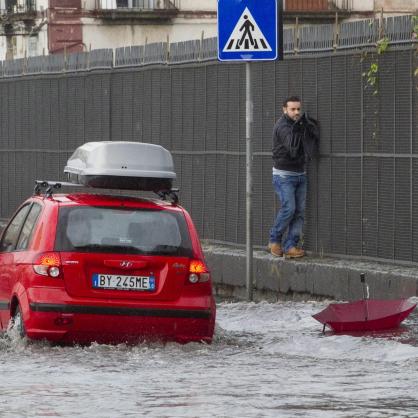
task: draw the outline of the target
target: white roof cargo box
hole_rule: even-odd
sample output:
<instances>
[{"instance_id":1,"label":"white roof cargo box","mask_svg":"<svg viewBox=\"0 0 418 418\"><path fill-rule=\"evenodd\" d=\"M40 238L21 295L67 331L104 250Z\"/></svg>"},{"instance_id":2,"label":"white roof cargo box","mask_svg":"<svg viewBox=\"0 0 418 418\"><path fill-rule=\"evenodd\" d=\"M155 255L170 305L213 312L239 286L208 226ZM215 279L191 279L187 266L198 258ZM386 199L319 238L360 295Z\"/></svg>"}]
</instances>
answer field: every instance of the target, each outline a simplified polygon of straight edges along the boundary
<instances>
[{"instance_id":1,"label":"white roof cargo box","mask_svg":"<svg viewBox=\"0 0 418 418\"><path fill-rule=\"evenodd\" d=\"M68 161L64 169L70 182L86 186L100 188L122 189L151 191L170 190L172 186L172 182L176 177L174 170L173 160L170 152L161 146L152 144L144 143L117 141L104 141L102 142L90 142L78 147Z\"/></svg>"}]
</instances>

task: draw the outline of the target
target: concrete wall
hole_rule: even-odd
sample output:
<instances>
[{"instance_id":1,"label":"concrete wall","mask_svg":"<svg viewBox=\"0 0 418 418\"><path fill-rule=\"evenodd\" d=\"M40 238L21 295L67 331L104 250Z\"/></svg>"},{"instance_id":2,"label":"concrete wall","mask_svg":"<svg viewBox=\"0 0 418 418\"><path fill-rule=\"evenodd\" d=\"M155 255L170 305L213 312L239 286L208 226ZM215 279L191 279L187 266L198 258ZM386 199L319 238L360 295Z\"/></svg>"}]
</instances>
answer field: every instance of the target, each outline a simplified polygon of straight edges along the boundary
<instances>
[{"instance_id":1,"label":"concrete wall","mask_svg":"<svg viewBox=\"0 0 418 418\"><path fill-rule=\"evenodd\" d=\"M180 0L180 4L179 2L181 12L182 11L187 10L209 10L216 11L217 9L217 1L215 0Z\"/></svg>"},{"instance_id":2,"label":"concrete wall","mask_svg":"<svg viewBox=\"0 0 418 418\"><path fill-rule=\"evenodd\" d=\"M83 40L87 47L92 49L109 48L114 48L132 45L144 45L145 43L166 42L168 36L169 42L179 42L194 39L201 39L202 31L205 38L217 36L216 19L206 18L176 18L172 24L150 25L133 25L129 24L119 25L109 25L103 26L99 21L92 19L82 19L83 23Z\"/></svg>"},{"instance_id":3,"label":"concrete wall","mask_svg":"<svg viewBox=\"0 0 418 418\"><path fill-rule=\"evenodd\" d=\"M315 299L352 300L361 299L363 295L363 289L360 279L360 273L365 273L367 282L370 288L370 297L377 299L390 299L417 296L418 269L413 267L404 267L396 265L336 258L321 258L308 256L297 260L290 260L274 257L266 251L254 251L254 299L274 301L282 299L289 299L306 300ZM212 245L207 243L203 246L207 263L211 271L216 295L238 299L246 299L246 259L245 250L234 247Z\"/></svg>"},{"instance_id":4,"label":"concrete wall","mask_svg":"<svg viewBox=\"0 0 418 418\"><path fill-rule=\"evenodd\" d=\"M373 11L374 9L374 0L352 0L352 10L357 11L365 12L366 11ZM347 3L343 0L337 0L336 4L338 5L340 4Z\"/></svg>"},{"instance_id":5,"label":"concrete wall","mask_svg":"<svg viewBox=\"0 0 418 418\"><path fill-rule=\"evenodd\" d=\"M379 11L383 9L386 12L409 13L413 13L418 11L418 0L374 0L374 10Z\"/></svg>"},{"instance_id":6,"label":"concrete wall","mask_svg":"<svg viewBox=\"0 0 418 418\"><path fill-rule=\"evenodd\" d=\"M36 4L39 11L40 10L46 10L49 6L49 0L37 0Z\"/></svg>"},{"instance_id":7,"label":"concrete wall","mask_svg":"<svg viewBox=\"0 0 418 418\"><path fill-rule=\"evenodd\" d=\"M142 45L146 43L162 42L166 42L168 37L170 42L178 42L195 39L200 39L202 35L206 38L217 36L217 19L214 13L217 8L217 4L216 0L182 0L176 3L179 7L180 14L169 23L158 23L146 24L135 22L120 22L120 24L105 22L100 19L86 18L82 19L83 27L83 40L87 47L92 49L109 48L114 48L131 45ZM85 5L86 9L94 9L96 4L95 0L88 0Z\"/></svg>"}]
</instances>

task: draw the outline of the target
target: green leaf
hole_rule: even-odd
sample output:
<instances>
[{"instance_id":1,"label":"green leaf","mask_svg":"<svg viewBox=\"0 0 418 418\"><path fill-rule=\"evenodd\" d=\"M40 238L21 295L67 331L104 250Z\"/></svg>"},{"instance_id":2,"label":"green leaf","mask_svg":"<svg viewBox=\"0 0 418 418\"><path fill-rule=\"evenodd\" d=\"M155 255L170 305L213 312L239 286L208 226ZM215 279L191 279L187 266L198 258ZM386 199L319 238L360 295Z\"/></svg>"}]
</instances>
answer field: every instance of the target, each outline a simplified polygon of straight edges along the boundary
<instances>
[{"instance_id":1,"label":"green leaf","mask_svg":"<svg viewBox=\"0 0 418 418\"><path fill-rule=\"evenodd\" d=\"M377 43L377 50L378 54L382 54L382 53L386 52L389 46L389 38L385 37L383 38L381 38Z\"/></svg>"}]
</instances>

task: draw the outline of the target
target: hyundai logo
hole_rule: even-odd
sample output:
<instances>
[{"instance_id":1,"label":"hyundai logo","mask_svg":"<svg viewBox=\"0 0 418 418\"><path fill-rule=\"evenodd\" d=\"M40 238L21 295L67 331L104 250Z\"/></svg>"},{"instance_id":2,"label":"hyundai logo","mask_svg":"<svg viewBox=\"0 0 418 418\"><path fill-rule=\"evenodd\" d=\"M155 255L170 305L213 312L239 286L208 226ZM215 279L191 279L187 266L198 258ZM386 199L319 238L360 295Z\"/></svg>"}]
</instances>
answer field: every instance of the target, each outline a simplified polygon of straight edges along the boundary
<instances>
[{"instance_id":1,"label":"hyundai logo","mask_svg":"<svg viewBox=\"0 0 418 418\"><path fill-rule=\"evenodd\" d=\"M132 262L128 261L121 261L120 263L120 267L124 268L128 268L132 266L133 264Z\"/></svg>"}]
</instances>

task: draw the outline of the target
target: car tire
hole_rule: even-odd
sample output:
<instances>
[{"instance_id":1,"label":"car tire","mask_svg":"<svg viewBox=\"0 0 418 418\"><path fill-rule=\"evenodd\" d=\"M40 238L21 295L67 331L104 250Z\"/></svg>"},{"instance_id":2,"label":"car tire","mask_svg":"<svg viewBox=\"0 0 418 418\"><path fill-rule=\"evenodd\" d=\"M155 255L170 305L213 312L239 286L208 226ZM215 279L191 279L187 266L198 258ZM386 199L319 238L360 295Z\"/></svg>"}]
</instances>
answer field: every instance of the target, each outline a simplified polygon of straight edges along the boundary
<instances>
[{"instance_id":1,"label":"car tire","mask_svg":"<svg viewBox=\"0 0 418 418\"><path fill-rule=\"evenodd\" d=\"M13 316L10 328L11 331L21 338L23 338L26 336L26 332L21 311L20 306L18 305Z\"/></svg>"}]
</instances>

